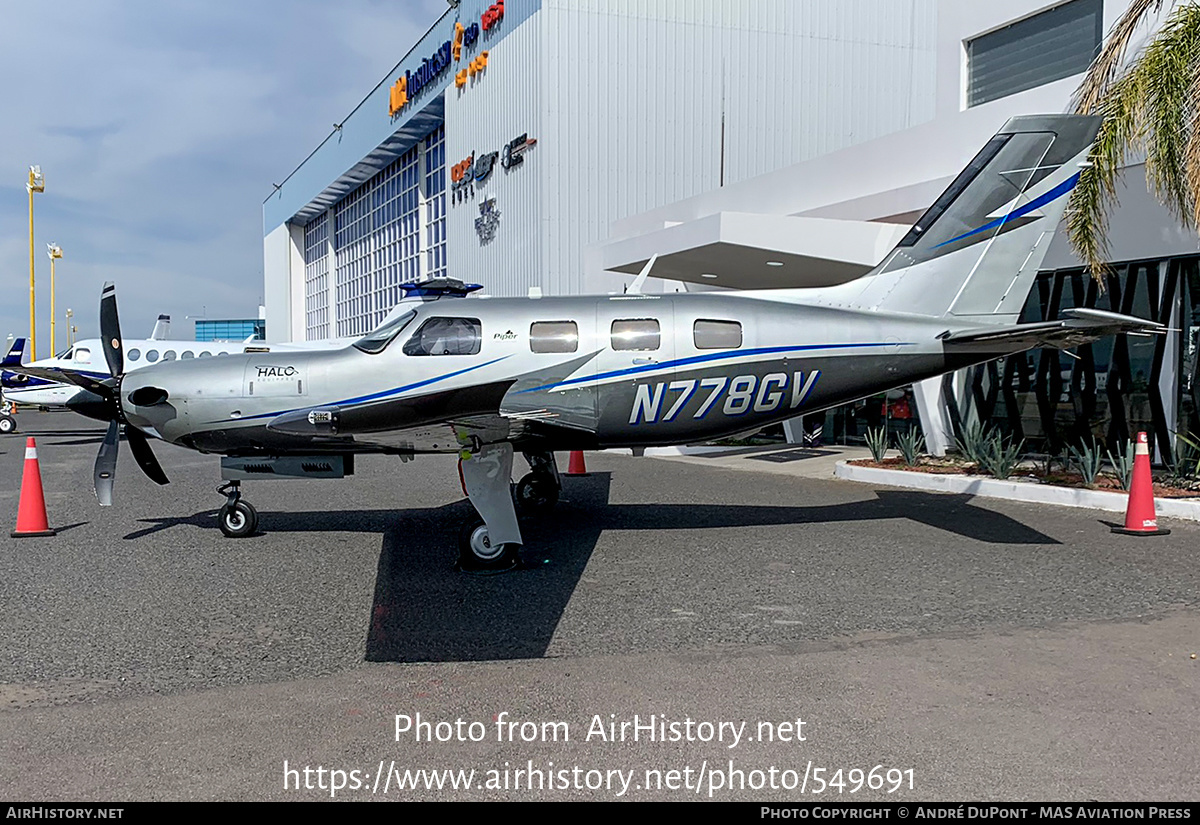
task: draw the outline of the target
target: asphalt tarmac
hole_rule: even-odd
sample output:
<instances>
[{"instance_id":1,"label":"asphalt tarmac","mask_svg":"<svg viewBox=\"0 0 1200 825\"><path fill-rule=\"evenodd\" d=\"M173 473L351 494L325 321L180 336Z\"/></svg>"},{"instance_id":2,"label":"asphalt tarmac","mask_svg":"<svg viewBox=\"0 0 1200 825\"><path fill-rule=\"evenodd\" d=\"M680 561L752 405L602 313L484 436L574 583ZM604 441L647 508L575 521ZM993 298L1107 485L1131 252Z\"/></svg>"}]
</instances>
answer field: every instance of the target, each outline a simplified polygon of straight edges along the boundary
<instances>
[{"instance_id":1,"label":"asphalt tarmac","mask_svg":"<svg viewBox=\"0 0 1200 825\"><path fill-rule=\"evenodd\" d=\"M1171 536L1137 539L1109 533L1112 514L889 489L837 481L608 454L588 454L589 476L568 479L555 512L525 522L524 569L500 576L470 576L454 570L457 528L468 513L452 458L361 458L353 479L246 483L243 494L260 511L260 534L227 540L216 527L218 460L155 442L171 485L160 488L141 475L123 443L113 508L99 508L91 490L92 466L104 429L70 413L25 413L20 435L0 437L0 597L0 798L34 801L397 799L862 801L867 800L1200 800L1200 525L1163 520ZM36 436L53 538L7 538L15 522L26 434Z\"/></svg>"}]
</instances>

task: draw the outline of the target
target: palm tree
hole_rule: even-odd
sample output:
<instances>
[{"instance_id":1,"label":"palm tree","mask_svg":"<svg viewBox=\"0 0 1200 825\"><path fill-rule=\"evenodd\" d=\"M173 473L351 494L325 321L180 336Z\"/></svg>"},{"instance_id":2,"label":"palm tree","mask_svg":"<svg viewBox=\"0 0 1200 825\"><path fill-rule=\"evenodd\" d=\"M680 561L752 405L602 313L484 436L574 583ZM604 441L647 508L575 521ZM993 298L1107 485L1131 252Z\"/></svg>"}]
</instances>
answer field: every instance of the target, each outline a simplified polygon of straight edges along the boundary
<instances>
[{"instance_id":1,"label":"palm tree","mask_svg":"<svg viewBox=\"0 0 1200 825\"><path fill-rule=\"evenodd\" d=\"M1125 66L1125 57L1133 37L1148 17L1159 12L1168 0L1135 0L1113 28L1075 96L1076 112L1104 117L1091 156L1092 165L1084 168L1071 197L1068 224L1070 242L1101 286L1108 268L1107 216L1116 199L1116 178L1130 156L1144 155L1148 187L1187 228L1200 227L1200 5L1190 2L1179 4L1144 49Z\"/></svg>"}]
</instances>

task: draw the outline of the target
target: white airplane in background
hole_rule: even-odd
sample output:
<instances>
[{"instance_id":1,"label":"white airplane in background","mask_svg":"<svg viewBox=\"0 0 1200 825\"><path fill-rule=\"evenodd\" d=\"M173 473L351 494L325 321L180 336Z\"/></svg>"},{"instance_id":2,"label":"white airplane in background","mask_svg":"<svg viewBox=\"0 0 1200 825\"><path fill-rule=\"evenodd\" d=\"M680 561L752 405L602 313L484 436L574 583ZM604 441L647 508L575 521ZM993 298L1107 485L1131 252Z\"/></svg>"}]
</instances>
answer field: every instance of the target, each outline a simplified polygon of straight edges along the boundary
<instances>
[{"instance_id":1,"label":"white airplane in background","mask_svg":"<svg viewBox=\"0 0 1200 825\"><path fill-rule=\"evenodd\" d=\"M125 353L127 369L133 370L160 362L279 350L314 349L343 346L345 342L336 340L305 342L298 344L269 344L251 337L241 342L178 340L166 338L170 322L169 316L160 316L149 339L122 339L121 348ZM101 398L74 383L60 382L29 376L3 369L0 378L3 401L39 407L65 407L85 415L95 405L101 403ZM100 339L83 339L52 357L21 364L26 339L15 339L7 356L0 365L5 368L22 366L69 370L101 381L109 376Z\"/></svg>"},{"instance_id":2,"label":"white airplane in background","mask_svg":"<svg viewBox=\"0 0 1200 825\"><path fill-rule=\"evenodd\" d=\"M14 339L9 352L0 364L0 394L4 402L43 407L65 407L86 416L107 421L110 414L101 397L78 383L56 381L11 371L15 367L28 367L70 371L74 375L99 382L110 377L101 340L97 338L80 340L55 356L26 364L22 363L25 339ZM360 336L285 343L267 343L250 337L240 342L221 341L203 342L189 340L169 339L170 315L160 315L148 339L120 339L127 372L161 362L207 358L232 354L341 349L354 342ZM405 295L384 319L389 320L403 310L445 294L463 295L482 288L478 285L439 281L400 284ZM0 432L15 432L15 424L9 425L0 420Z\"/></svg>"}]
</instances>

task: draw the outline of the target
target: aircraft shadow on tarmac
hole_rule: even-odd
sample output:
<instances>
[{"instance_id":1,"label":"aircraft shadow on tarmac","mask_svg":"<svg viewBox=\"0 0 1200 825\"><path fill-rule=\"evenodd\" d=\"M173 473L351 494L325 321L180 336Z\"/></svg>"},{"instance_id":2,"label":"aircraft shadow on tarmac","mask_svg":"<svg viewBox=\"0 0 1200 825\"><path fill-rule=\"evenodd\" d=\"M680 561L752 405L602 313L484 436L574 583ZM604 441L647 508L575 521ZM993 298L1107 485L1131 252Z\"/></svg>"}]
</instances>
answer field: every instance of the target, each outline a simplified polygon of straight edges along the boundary
<instances>
[{"instance_id":1,"label":"aircraft shadow on tarmac","mask_svg":"<svg viewBox=\"0 0 1200 825\"><path fill-rule=\"evenodd\" d=\"M563 499L553 513L521 520L526 543L522 551L523 570L492 576L467 575L455 569L455 533L471 507L465 500L435 508L288 513L285 520L267 512L260 513L262 528L272 533L347 531L383 534L366 640L365 658L369 661L415 662L492 660L542 657L602 533L607 530L679 530L835 523L904 518L989 544L1059 544L1054 539L1007 516L971 504L972 496L877 490L874 499L824 506L672 504L609 504L610 473L596 473L584 478L566 478ZM182 518L142 520L152 525L124 536L133 539L183 524L217 529L213 509Z\"/></svg>"},{"instance_id":2,"label":"aircraft shadow on tarmac","mask_svg":"<svg viewBox=\"0 0 1200 825\"><path fill-rule=\"evenodd\" d=\"M790 525L884 519L911 519L982 542L1013 544L1059 544L1056 540L1004 515L970 505L971 496L876 490L877 499L837 505L800 507L670 504L609 504L610 474L600 472L585 479L568 479L559 512L522 523L527 545L522 554L525 570L513 574L485 577L463 575L445 563L429 564L428 545L431 534L446 533L447 545L453 540L444 524L453 512L455 525L465 514L466 503L422 512L413 530L388 530L384 536L366 647L368 661L461 661L543 657L552 636L603 530L693 530L709 528Z\"/></svg>"}]
</instances>

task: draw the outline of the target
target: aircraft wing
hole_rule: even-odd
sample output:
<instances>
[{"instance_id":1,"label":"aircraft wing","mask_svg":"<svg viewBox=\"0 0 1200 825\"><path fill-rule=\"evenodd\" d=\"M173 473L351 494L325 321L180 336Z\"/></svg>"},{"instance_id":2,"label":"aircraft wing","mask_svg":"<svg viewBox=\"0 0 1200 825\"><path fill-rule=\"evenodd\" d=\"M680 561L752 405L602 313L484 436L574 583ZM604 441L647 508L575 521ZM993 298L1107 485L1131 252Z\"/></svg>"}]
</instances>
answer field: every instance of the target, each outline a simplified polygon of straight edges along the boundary
<instances>
[{"instance_id":1,"label":"aircraft wing","mask_svg":"<svg viewBox=\"0 0 1200 825\"><path fill-rule=\"evenodd\" d=\"M108 385L101 379L92 375L72 370L55 367L37 367L26 365L6 366L7 372L38 378L55 383L70 383L96 394L103 395L107 392Z\"/></svg>"},{"instance_id":2,"label":"aircraft wing","mask_svg":"<svg viewBox=\"0 0 1200 825\"><path fill-rule=\"evenodd\" d=\"M986 349L993 345L1006 350L1016 351L1047 346L1059 349L1069 349L1113 334L1165 334L1167 328L1159 323L1127 315L1089 308L1073 308L1063 310L1061 319L1053 321L971 329L943 334L942 339L947 347L967 347Z\"/></svg>"}]
</instances>

